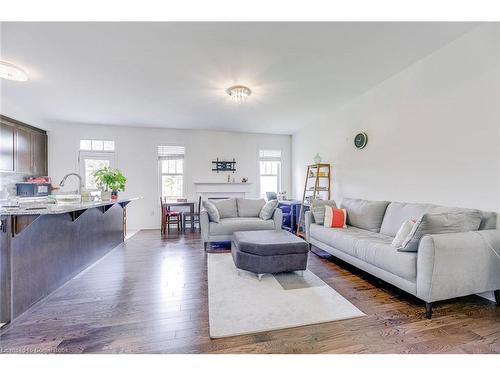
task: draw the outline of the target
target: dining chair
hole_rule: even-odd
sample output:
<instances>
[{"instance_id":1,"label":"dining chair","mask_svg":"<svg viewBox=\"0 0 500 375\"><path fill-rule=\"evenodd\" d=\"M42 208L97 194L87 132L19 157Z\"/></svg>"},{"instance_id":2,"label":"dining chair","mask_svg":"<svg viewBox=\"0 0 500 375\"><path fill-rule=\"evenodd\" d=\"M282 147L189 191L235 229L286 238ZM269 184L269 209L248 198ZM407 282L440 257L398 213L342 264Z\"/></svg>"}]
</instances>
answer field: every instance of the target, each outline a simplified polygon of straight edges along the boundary
<instances>
[{"instance_id":1,"label":"dining chair","mask_svg":"<svg viewBox=\"0 0 500 375\"><path fill-rule=\"evenodd\" d=\"M160 197L161 213L161 235L166 234L170 229L170 224L177 224L177 230L180 231L182 230L182 214L178 211L174 211L170 210L165 197Z\"/></svg>"},{"instance_id":2,"label":"dining chair","mask_svg":"<svg viewBox=\"0 0 500 375\"><path fill-rule=\"evenodd\" d=\"M191 212L182 212L183 218L182 217L183 223L183 229L185 230L186 226L186 222L189 217L191 224L191 230L195 230L195 224L198 223L198 226L201 230L200 221L200 214L202 202L202 197L200 196L198 200L198 203L194 210L192 219L191 216Z\"/></svg>"}]
</instances>

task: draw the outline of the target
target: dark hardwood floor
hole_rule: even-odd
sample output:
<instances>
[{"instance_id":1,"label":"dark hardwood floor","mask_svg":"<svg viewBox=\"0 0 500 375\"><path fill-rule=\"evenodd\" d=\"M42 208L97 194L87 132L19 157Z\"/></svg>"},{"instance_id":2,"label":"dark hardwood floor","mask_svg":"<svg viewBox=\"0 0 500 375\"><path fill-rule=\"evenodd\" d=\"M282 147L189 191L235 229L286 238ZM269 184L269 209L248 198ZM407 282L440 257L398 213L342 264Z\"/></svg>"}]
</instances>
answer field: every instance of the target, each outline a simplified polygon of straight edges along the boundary
<instances>
[{"instance_id":1,"label":"dark hardwood floor","mask_svg":"<svg viewBox=\"0 0 500 375\"><path fill-rule=\"evenodd\" d=\"M500 352L500 310L493 302L474 296L437 303L432 320L425 319L423 302L376 279L330 257L311 254L308 268L368 315L361 318L223 339L210 340L208 333L208 316L206 256L198 233L179 234L172 232L168 238L160 238L160 231L141 231L89 269L82 273L23 315L0 332L0 353L496 353Z\"/></svg>"}]
</instances>

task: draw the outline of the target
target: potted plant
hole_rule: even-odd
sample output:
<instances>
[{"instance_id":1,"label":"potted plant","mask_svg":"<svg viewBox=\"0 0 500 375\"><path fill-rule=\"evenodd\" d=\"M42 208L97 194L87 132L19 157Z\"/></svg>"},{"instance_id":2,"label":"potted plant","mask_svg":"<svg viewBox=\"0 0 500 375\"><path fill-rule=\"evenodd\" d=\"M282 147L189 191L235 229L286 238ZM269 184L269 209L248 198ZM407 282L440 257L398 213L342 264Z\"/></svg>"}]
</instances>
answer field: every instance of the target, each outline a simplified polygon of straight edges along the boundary
<instances>
[{"instance_id":1,"label":"potted plant","mask_svg":"<svg viewBox=\"0 0 500 375\"><path fill-rule=\"evenodd\" d=\"M101 195L101 199L104 200L117 199L118 195L118 191L125 191L125 184L127 180L123 175L119 169L112 170L108 167L104 167L94 172L94 176L98 185L102 188Z\"/></svg>"}]
</instances>

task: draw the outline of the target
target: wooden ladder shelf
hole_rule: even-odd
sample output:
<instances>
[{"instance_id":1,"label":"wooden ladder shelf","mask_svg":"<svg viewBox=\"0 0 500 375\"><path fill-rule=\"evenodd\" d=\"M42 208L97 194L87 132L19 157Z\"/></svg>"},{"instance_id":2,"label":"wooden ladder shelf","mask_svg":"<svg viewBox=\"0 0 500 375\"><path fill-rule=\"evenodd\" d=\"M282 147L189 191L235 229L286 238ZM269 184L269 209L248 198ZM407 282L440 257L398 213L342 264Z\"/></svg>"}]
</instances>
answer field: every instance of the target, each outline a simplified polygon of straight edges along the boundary
<instances>
[{"instance_id":1,"label":"wooden ladder shelf","mask_svg":"<svg viewBox=\"0 0 500 375\"><path fill-rule=\"evenodd\" d=\"M313 164L307 166L307 171L304 186L299 217L296 234L301 237L305 237L304 231L302 229L304 222L305 209L304 208L306 204L309 204L308 199L312 200L320 198L330 200L331 198L331 164ZM314 180L314 184L312 187L309 183Z\"/></svg>"}]
</instances>

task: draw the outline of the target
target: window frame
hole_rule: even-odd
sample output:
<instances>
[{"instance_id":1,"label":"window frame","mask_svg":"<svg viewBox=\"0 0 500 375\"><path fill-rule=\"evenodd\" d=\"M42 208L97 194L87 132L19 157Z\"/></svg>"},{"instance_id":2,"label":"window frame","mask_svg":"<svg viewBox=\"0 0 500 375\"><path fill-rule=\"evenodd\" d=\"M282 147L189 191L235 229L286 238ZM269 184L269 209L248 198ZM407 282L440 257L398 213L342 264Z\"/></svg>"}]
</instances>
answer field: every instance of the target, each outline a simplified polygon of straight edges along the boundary
<instances>
[{"instance_id":1,"label":"window frame","mask_svg":"<svg viewBox=\"0 0 500 375\"><path fill-rule=\"evenodd\" d=\"M79 172L82 179L82 183L86 190L100 190L97 188L87 188L87 186L85 166L84 159L105 160L109 160L109 167L114 170L115 166L115 151L99 151L83 150L79 150L78 160L79 166Z\"/></svg>"},{"instance_id":2,"label":"window frame","mask_svg":"<svg viewBox=\"0 0 500 375\"><path fill-rule=\"evenodd\" d=\"M112 153L116 152L116 141L112 139L101 139L85 138L79 140L78 149L79 151L90 152L112 152ZM90 149L87 149L81 148L81 142L84 141L90 141L91 145ZM93 142L103 142L103 148L102 150L96 149L93 148ZM104 147L104 142L113 142L113 149L111 150L105 150Z\"/></svg>"},{"instance_id":3,"label":"window frame","mask_svg":"<svg viewBox=\"0 0 500 375\"><path fill-rule=\"evenodd\" d=\"M262 193L261 188L262 187L261 180L262 176L277 176L277 193L279 193L282 189L282 150L277 148L259 148L257 151L258 180L259 190L259 196L265 198L266 196L266 192ZM261 162L267 162L265 161L278 162L278 168L277 174L261 174ZM280 155L279 157L271 157L261 156L261 151L279 151Z\"/></svg>"},{"instance_id":4,"label":"window frame","mask_svg":"<svg viewBox=\"0 0 500 375\"><path fill-rule=\"evenodd\" d=\"M182 176L182 189L181 196L175 198L182 198L186 197L186 193L187 189L186 188L185 173L186 147L181 144L163 144L157 146L156 150L157 154L157 166L158 174L157 172L158 180L158 190L160 198L167 197L163 195L162 176ZM163 173L162 168L162 160L182 160L182 173ZM181 158L175 158L161 157L158 153L159 147L182 147L184 151Z\"/></svg>"}]
</instances>

